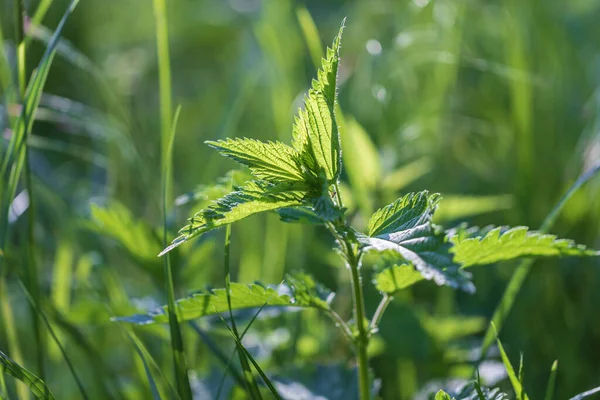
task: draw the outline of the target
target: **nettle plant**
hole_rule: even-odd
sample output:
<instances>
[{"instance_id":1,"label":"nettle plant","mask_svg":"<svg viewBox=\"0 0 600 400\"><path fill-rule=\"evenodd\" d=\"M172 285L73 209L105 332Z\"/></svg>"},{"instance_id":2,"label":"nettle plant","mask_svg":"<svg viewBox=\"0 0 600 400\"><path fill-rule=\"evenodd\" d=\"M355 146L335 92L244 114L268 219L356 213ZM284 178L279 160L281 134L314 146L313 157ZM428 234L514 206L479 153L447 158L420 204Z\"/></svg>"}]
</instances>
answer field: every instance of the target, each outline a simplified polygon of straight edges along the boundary
<instances>
[{"instance_id":1,"label":"nettle plant","mask_svg":"<svg viewBox=\"0 0 600 400\"><path fill-rule=\"evenodd\" d=\"M238 309L272 306L312 307L322 310L330 316L353 345L357 358L360 399L371 399L373 387L368 365L367 346L394 294L420 281L426 280L468 292L475 290L467 268L523 257L542 256L547 257L597 255L598 253L568 240L519 227L471 228L464 226L447 230L431 221L441 198L439 194L424 191L408 194L375 212L368 221L366 232L359 232L349 224L339 187L342 168L340 129L341 113L337 105L337 78L340 60L340 45L343 25L326 56L295 120L291 146L280 142L262 142L254 139L236 138L206 142L222 154L248 167L253 178L193 216L170 246L162 250L161 256L199 235L259 213L276 211L285 222L304 222L323 226L331 233L337 245L337 251L349 272L353 298L353 318L347 322L331 308L331 295L306 274L288 275L285 283L276 288L253 284L231 283L228 288L197 293L176 303L176 313L180 321L188 320ZM394 254L395 262L376 272L373 281L382 296L381 303L371 317L366 314L361 275L361 261L365 252L374 252L384 258ZM166 306L157 311L124 319L138 323L169 322Z\"/></svg>"}]
</instances>

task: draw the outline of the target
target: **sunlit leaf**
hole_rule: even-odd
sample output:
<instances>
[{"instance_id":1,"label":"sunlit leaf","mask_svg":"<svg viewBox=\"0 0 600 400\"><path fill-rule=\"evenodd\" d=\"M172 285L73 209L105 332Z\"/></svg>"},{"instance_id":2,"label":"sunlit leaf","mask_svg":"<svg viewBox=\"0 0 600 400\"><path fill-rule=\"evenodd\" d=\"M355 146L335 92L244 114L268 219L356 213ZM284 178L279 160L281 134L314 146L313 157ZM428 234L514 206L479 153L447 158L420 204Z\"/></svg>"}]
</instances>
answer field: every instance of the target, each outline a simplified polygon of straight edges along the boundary
<instances>
[{"instance_id":1,"label":"sunlit leaf","mask_svg":"<svg viewBox=\"0 0 600 400\"><path fill-rule=\"evenodd\" d=\"M447 393L442 390L439 390L435 396L435 400L456 400L453 398Z\"/></svg>"},{"instance_id":2,"label":"sunlit leaf","mask_svg":"<svg viewBox=\"0 0 600 400\"><path fill-rule=\"evenodd\" d=\"M450 245L439 228L432 224L431 219L440 198L438 194L429 194L426 190L418 193L410 193L391 204L375 212L369 221L368 230L369 237L360 238L364 245L379 251L391 250L396 252L409 264L413 265L425 279L434 280L437 284L455 287L470 292L474 292L474 286L470 281L467 274L455 264L449 251Z\"/></svg>"},{"instance_id":3,"label":"sunlit leaf","mask_svg":"<svg viewBox=\"0 0 600 400\"><path fill-rule=\"evenodd\" d=\"M231 158L240 163L249 167L255 177L272 182L278 182L289 181L293 182L304 181L304 175L301 162L300 155L295 149L280 142L262 142L254 139L242 138L237 138L215 141L206 141L208 145L218 150L221 154Z\"/></svg>"},{"instance_id":4,"label":"sunlit leaf","mask_svg":"<svg viewBox=\"0 0 600 400\"><path fill-rule=\"evenodd\" d=\"M326 57L323 61L316 80L313 80L312 85L304 99L304 109L300 110L293 129L293 147L301 153L304 165L317 177L323 171L328 182L333 182L337 180L341 172L341 149L339 133L334 110L337 97L337 76L339 61L340 42L344 26L343 24L331 47L327 49Z\"/></svg>"},{"instance_id":5,"label":"sunlit leaf","mask_svg":"<svg viewBox=\"0 0 600 400\"><path fill-rule=\"evenodd\" d=\"M266 287L259 284L253 284L231 283L230 297L232 310L236 310L263 307L288 307L315 308L325 310L329 310L329 304L333 298L333 294L317 284L310 276L303 274L287 276L286 283L276 288ZM196 293L186 298L180 299L175 303L179 321L185 321L211 315L228 313L227 293L225 289L213 289L213 290ZM165 306L148 313L135 315L128 317L118 317L114 320L133 323L141 325L156 323L168 323L168 317Z\"/></svg>"},{"instance_id":6,"label":"sunlit leaf","mask_svg":"<svg viewBox=\"0 0 600 400\"><path fill-rule=\"evenodd\" d=\"M308 194L301 186L296 187L288 185L275 185L262 181L253 181L216 201L206 209L199 211L189 220L189 224L180 229L180 235L165 249L159 254L162 255L192 238L209 231L232 223L262 212L276 210L282 208L302 205L304 197Z\"/></svg>"},{"instance_id":7,"label":"sunlit leaf","mask_svg":"<svg viewBox=\"0 0 600 400\"><path fill-rule=\"evenodd\" d=\"M398 291L406 288L424 279L421 273L415 269L411 264L401 264L399 265L393 265L376 274L374 280L377 290L389 294L393 294Z\"/></svg>"},{"instance_id":8,"label":"sunlit leaf","mask_svg":"<svg viewBox=\"0 0 600 400\"><path fill-rule=\"evenodd\" d=\"M454 261L465 267L492 263L530 256L540 257L573 256L598 256L599 252L589 249L582 245L575 244L572 240L564 239L559 239L554 235L531 231L526 227L517 227L509 229L499 227L491 230L484 236L461 238L459 234L449 239L453 246L450 251L454 254Z\"/></svg>"}]
</instances>

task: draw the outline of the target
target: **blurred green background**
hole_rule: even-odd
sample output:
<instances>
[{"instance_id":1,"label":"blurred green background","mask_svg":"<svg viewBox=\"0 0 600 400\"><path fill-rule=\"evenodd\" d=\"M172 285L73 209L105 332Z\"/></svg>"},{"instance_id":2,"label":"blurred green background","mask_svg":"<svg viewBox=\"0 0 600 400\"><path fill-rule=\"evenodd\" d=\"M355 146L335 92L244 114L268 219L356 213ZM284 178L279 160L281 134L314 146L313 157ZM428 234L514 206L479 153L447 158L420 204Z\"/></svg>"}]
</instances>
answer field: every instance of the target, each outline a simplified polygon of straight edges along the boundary
<instances>
[{"instance_id":1,"label":"blurred green background","mask_svg":"<svg viewBox=\"0 0 600 400\"><path fill-rule=\"evenodd\" d=\"M293 117L315 72L317 49L304 30L312 16L322 46L330 43L344 17L348 18L342 45L339 100L346 117L357 121L364 143L345 138L347 159L356 166L365 161L349 149L372 142L380 158L380 175L366 174L364 183L344 176L346 201L353 205L354 225L361 229L370 212L407 192L425 188L443 193L440 222L450 227L464 221L478 225L497 224L538 226L577 176L600 160L600 0L453 1L435 0L292 1L288 0L169 0L167 9L174 104L182 107L175 145L173 197L192 192L199 185L212 183L235 166L202 143L206 140L235 135L290 142ZM125 327L110 321L110 316L127 315L165 303L159 235L161 225L160 116L155 25L151 1L82 0L68 22L46 86L30 142L35 202L36 259L48 315L92 398L140 399L151 398L143 367ZM398 296L388 310L371 350L374 375L380 379L382 399L412 399L429 383L450 378L467 378L487 323L515 267L506 263L475 270L476 295L467 295L424 282ZM543 396L552 361L559 359L556 399L568 398L600 383L600 272L598 259L568 259L536 262L500 336L514 364L524 354L525 386L532 400ZM349 279L332 249L333 242L322 228L280 223L276 214L250 218L232 227L234 281L278 284L286 271L305 270L337 294L334 305L344 317L351 318ZM256 323L244 342L268 372L291 378L310 373L313 364L352 366L352 351L330 321L312 311L266 316ZM27 301L17 283L27 257L26 218L16 209L6 261L9 269L8 287L0 296L15 316L24 365L36 372L36 348ZM186 324L183 335L198 399L214 397L223 368L209 343L228 356L235 345L217 320L197 321L209 342ZM217 231L184 246L174 263L179 297L203 288L223 286L223 231ZM600 179L595 179L574 195L552 232L600 249ZM81 398L56 345L48 344L46 380L59 400ZM68 2L54 0L41 27L32 27L35 38L26 55L30 68L37 63ZM168 378L172 376L167 327L134 328ZM12 0L0 1L5 55L14 62ZM170 220L174 233L203 202L199 200L176 206ZM380 296L370 284L373 269L364 268L368 315L373 313ZM12 105L2 102L0 132L7 128ZM499 370L497 353L491 353L488 378ZM224 394L243 399L228 378ZM346 387L348 377L333 374L330 382ZM3 326L0 349L8 348ZM28 1L29 15L39 2ZM460 196L468 196L471 203L460 203Z\"/></svg>"}]
</instances>

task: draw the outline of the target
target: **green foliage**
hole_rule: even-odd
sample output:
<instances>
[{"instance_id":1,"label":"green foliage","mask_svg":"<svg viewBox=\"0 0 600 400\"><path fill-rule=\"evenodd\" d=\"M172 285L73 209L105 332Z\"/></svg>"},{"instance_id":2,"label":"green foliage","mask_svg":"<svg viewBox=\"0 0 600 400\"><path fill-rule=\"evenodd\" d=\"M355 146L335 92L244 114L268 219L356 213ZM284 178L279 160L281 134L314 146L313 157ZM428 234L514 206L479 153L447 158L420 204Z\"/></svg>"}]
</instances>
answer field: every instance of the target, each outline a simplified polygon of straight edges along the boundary
<instances>
[{"instance_id":1,"label":"green foliage","mask_svg":"<svg viewBox=\"0 0 600 400\"><path fill-rule=\"evenodd\" d=\"M264 143L254 139L242 138L244 139L228 139L220 141L206 141L208 145L216 149L223 155L229 157L238 162L249 167L255 177L268 181L279 183L288 181L291 182L303 182L305 178L299 153L295 149L280 142L270 142Z\"/></svg>"},{"instance_id":2,"label":"green foliage","mask_svg":"<svg viewBox=\"0 0 600 400\"><path fill-rule=\"evenodd\" d=\"M264 307L286 307L315 308L328 311L334 294L326 291L309 276L304 274L289 275L286 280L288 284L283 284L276 288L272 288L257 284L231 283L230 297L232 310ZM180 321L187 321L205 316L226 313L228 309L227 291L223 289L214 289L209 291L195 293L189 297L178 300L176 304L176 312ZM168 317L165 306L156 310L146 314L140 314L129 317L120 317L115 320L143 325L154 323L168 323Z\"/></svg>"},{"instance_id":3,"label":"green foliage","mask_svg":"<svg viewBox=\"0 0 600 400\"><path fill-rule=\"evenodd\" d=\"M442 390L439 390L435 396L435 400L456 400L453 398L447 393Z\"/></svg>"},{"instance_id":4,"label":"green foliage","mask_svg":"<svg viewBox=\"0 0 600 400\"><path fill-rule=\"evenodd\" d=\"M410 264L402 264L398 265L393 265L376 274L374 278L374 283L377 289L381 292L389 294L393 294L400 290L404 289L424 279L423 275Z\"/></svg>"},{"instance_id":5,"label":"green foliage","mask_svg":"<svg viewBox=\"0 0 600 400\"><path fill-rule=\"evenodd\" d=\"M196 213L180 231L180 235L166 248L159 254L162 255L192 238L216 228L230 224L257 213L295 206L308 206L313 208L319 218L328 221L341 216L329 197L329 184L337 182L341 169L341 148L337 125L335 121L334 109L337 93L336 84L340 43L343 27L343 23L332 47L327 50L327 56L305 99L305 110L301 110L293 131L293 148L279 142L269 142L265 143L252 139L233 139L206 142L223 154L248 167L257 180L252 181L216 201L207 208Z\"/></svg>"},{"instance_id":6,"label":"green foliage","mask_svg":"<svg viewBox=\"0 0 600 400\"><path fill-rule=\"evenodd\" d=\"M341 173L341 148L339 132L334 112L337 96L337 78L339 63L339 54L344 22L331 48L327 48L327 54L318 73L318 78L312 82L312 86L304 100L304 110L299 110L293 129L293 145L295 149L302 153L303 160L307 168L317 176L323 171L328 182L333 183L337 181Z\"/></svg>"},{"instance_id":7,"label":"green foliage","mask_svg":"<svg viewBox=\"0 0 600 400\"><path fill-rule=\"evenodd\" d=\"M208 208L197 213L189 219L189 223L180 230L180 235L158 255L163 255L192 238L216 228L224 226L243 219L255 214L267 211L273 211L281 208L301 205L308 192L302 189L302 184L299 188L289 184L271 184L265 181L251 181L244 186L216 201Z\"/></svg>"},{"instance_id":8,"label":"green foliage","mask_svg":"<svg viewBox=\"0 0 600 400\"><path fill-rule=\"evenodd\" d=\"M557 239L556 235L544 234L533 231L529 231L527 227L517 227L509 229L499 227L493 229L483 236L463 238L458 235L450 239L453 245L451 251L454 255L454 261L465 267L492 263L530 256L541 257L574 256L595 256L599 254L597 251L589 249L582 245L575 244L572 240L564 239Z\"/></svg>"},{"instance_id":9,"label":"green foliage","mask_svg":"<svg viewBox=\"0 0 600 400\"><path fill-rule=\"evenodd\" d=\"M450 246L445 239L444 235L431 221L436 206L441 198L438 194L429 194L426 190L418 193L410 193L391 204L375 212L371 218L368 227L369 237L361 238L363 244L378 251L393 250L419 271L425 279L433 280L440 285L448 285L470 292L474 291L474 286L469 280L468 275L455 264L449 251ZM417 281L411 276L412 284ZM409 272L405 268L404 275Z\"/></svg>"},{"instance_id":10,"label":"green foliage","mask_svg":"<svg viewBox=\"0 0 600 400\"><path fill-rule=\"evenodd\" d=\"M15 362L2 352L0 350L0 373L5 371L12 376L27 385L36 399L49 400L55 399L54 395L51 392L44 382L39 378L20 365Z\"/></svg>"},{"instance_id":11,"label":"green foliage","mask_svg":"<svg viewBox=\"0 0 600 400\"><path fill-rule=\"evenodd\" d=\"M91 205L91 223L87 225L97 232L116 241L122 246L134 257L139 261L146 262L157 263L156 255L160 250L161 244L157 233L143 220L136 218L132 214L130 210L123 205L115 201L105 207L101 207L94 204Z\"/></svg>"}]
</instances>

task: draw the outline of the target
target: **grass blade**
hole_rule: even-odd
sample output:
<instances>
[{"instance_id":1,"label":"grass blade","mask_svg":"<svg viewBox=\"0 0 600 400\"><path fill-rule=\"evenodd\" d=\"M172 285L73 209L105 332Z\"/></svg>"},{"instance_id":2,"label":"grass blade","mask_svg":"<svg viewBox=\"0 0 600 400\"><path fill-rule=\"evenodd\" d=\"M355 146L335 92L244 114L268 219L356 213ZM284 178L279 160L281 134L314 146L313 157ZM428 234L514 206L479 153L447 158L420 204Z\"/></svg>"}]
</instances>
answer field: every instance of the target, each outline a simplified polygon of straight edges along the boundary
<instances>
[{"instance_id":1,"label":"grass blade","mask_svg":"<svg viewBox=\"0 0 600 400\"><path fill-rule=\"evenodd\" d=\"M149 354L141 342L133 332L128 331L129 336L143 364L144 368L153 397L154 400L162 400L156 383L151 372L150 368L148 364L147 357Z\"/></svg>"},{"instance_id":2,"label":"grass blade","mask_svg":"<svg viewBox=\"0 0 600 400\"><path fill-rule=\"evenodd\" d=\"M59 339L47 318L45 315L35 302L33 298L24 284L19 280L19 284L35 312L38 314L46 326L52 338L59 349L68 368L71 373L78 388L84 400L88 400L89 398L85 389L75 370L75 369Z\"/></svg>"},{"instance_id":3,"label":"grass blade","mask_svg":"<svg viewBox=\"0 0 600 400\"><path fill-rule=\"evenodd\" d=\"M159 89L160 106L161 136L162 162L161 169L164 171L169 168L167 159L170 157L167 155L172 129L171 124L173 120L172 113L172 99L171 80L170 63L166 6L166 0L154 0L153 5L156 28L157 53L158 57ZM170 202L171 196L171 179L170 178L165 182L166 188L167 198Z\"/></svg>"},{"instance_id":4,"label":"grass blade","mask_svg":"<svg viewBox=\"0 0 600 400\"><path fill-rule=\"evenodd\" d=\"M315 68L319 68L321 64L321 58L323 57L324 53L317 27L311 15L304 5L302 5L297 8L296 13L297 18L305 40L312 60Z\"/></svg>"},{"instance_id":5,"label":"grass blade","mask_svg":"<svg viewBox=\"0 0 600 400\"><path fill-rule=\"evenodd\" d=\"M239 339L239 337L229 326L224 319L220 313L219 315L220 319L229 331L232 336L236 342L237 347L239 351L243 352L245 357L251 362L273 395L276 399L281 400L281 398L273 385L266 375L252 356L244 347Z\"/></svg>"},{"instance_id":6,"label":"grass blade","mask_svg":"<svg viewBox=\"0 0 600 400\"><path fill-rule=\"evenodd\" d=\"M7 355L0 351L0 365L2 368L2 374L5 371L12 376L22 382L30 389L32 394L38 399L49 400L55 400L54 396L44 382L39 378L8 357Z\"/></svg>"},{"instance_id":7,"label":"grass blade","mask_svg":"<svg viewBox=\"0 0 600 400\"><path fill-rule=\"evenodd\" d=\"M188 375L181 330L176 314L174 282L170 260L170 255L168 254L163 258L165 282L168 300L168 310L172 353L174 365L174 369L177 391L180 397L185 400L192 400L192 394ZM168 243L167 233L168 234L167 218L168 214L168 190L172 175L171 171L172 165L172 155L177 123L180 113L180 106L176 111L170 135L166 149L163 149L162 193L163 213L163 245L166 247Z\"/></svg>"},{"instance_id":8,"label":"grass blade","mask_svg":"<svg viewBox=\"0 0 600 400\"><path fill-rule=\"evenodd\" d=\"M232 367L230 370L230 366L234 356L237 351L237 345L236 347L230 356L226 364L226 370L222 377L217 391L216 398L219 399L222 388L225 381L226 376L226 372L229 371L233 372L235 371ZM240 336L240 342L248 331L258 316L267 305L268 305L269 301L266 301L257 311L249 322L244 330Z\"/></svg>"},{"instance_id":9,"label":"grass blade","mask_svg":"<svg viewBox=\"0 0 600 400\"><path fill-rule=\"evenodd\" d=\"M544 400L552 400L554 393L555 385L557 370L558 360L555 360L553 364L552 363L551 371L545 395Z\"/></svg>"},{"instance_id":10,"label":"grass blade","mask_svg":"<svg viewBox=\"0 0 600 400\"><path fill-rule=\"evenodd\" d=\"M514 390L516 395L516 398L520 400L529 400L523 389L520 375L522 370L522 356L521 358L521 362L519 370L519 377L516 373L498 337L495 327L492 322L492 329L496 334L496 340L501 356L504 365L508 375L509 379Z\"/></svg>"},{"instance_id":11,"label":"grass blade","mask_svg":"<svg viewBox=\"0 0 600 400\"><path fill-rule=\"evenodd\" d=\"M496 308L492 317L492 322L485 333L482 345L480 359L478 364L484 359L496 335L495 329L501 330L505 320L509 313L523 284L529 273L533 264L533 259L527 259L522 261L514 272L507 286L499 304ZM544 220L539 231L545 233L553 226L562 210L573 194L600 171L600 163L581 175L562 197Z\"/></svg>"},{"instance_id":12,"label":"grass blade","mask_svg":"<svg viewBox=\"0 0 600 400\"><path fill-rule=\"evenodd\" d=\"M226 324L228 329L230 330L236 341L236 345L238 349L238 354L245 379L246 385L248 392L253 399L262 399L256 380L248 363L248 359L246 355L245 349L241 343L232 309L231 302L230 268L230 252L231 230L231 225L227 225L225 233L224 258L225 276L225 286L229 313L231 320L231 328Z\"/></svg>"}]
</instances>

